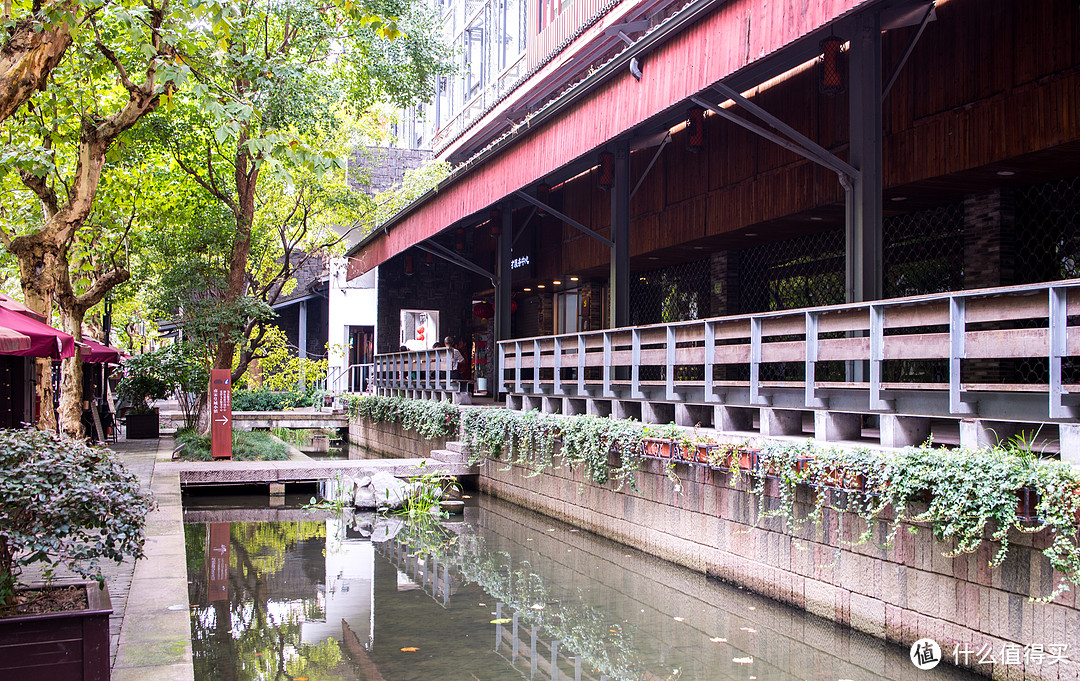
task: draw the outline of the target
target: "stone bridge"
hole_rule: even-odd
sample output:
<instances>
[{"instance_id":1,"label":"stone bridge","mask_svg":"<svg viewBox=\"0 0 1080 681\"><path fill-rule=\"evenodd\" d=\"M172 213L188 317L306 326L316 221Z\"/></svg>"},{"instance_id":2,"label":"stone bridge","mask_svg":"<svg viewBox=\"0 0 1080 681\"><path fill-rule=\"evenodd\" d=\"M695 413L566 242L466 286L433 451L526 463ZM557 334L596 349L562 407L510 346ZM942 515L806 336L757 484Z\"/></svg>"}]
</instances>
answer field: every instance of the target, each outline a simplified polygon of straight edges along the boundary
<instances>
[{"instance_id":1,"label":"stone bridge","mask_svg":"<svg viewBox=\"0 0 1080 681\"><path fill-rule=\"evenodd\" d=\"M288 410L286 411L258 411L232 412L233 429L242 430L266 429L278 427L301 429L333 429L348 428L349 420L347 414L340 412L319 412L304 410Z\"/></svg>"}]
</instances>

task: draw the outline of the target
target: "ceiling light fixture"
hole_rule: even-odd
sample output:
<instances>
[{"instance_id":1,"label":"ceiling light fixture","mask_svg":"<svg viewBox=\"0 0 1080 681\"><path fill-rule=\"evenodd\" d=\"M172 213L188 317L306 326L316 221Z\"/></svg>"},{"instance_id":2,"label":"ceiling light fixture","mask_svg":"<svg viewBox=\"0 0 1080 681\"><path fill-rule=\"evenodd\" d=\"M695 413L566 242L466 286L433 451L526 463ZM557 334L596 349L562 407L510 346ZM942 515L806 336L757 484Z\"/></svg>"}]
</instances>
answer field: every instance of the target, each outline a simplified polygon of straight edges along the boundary
<instances>
[{"instance_id":1,"label":"ceiling light fixture","mask_svg":"<svg viewBox=\"0 0 1080 681\"><path fill-rule=\"evenodd\" d=\"M821 221L824 219L821 217L817 216L814 216L810 217L811 222L812 221Z\"/></svg>"},{"instance_id":2,"label":"ceiling light fixture","mask_svg":"<svg viewBox=\"0 0 1080 681\"><path fill-rule=\"evenodd\" d=\"M545 288L545 286L544 284L540 284L536 286L536 288L541 289Z\"/></svg>"},{"instance_id":3,"label":"ceiling light fixture","mask_svg":"<svg viewBox=\"0 0 1080 681\"><path fill-rule=\"evenodd\" d=\"M890 199L893 202L899 202L906 201L908 197L904 196L897 196Z\"/></svg>"},{"instance_id":4,"label":"ceiling light fixture","mask_svg":"<svg viewBox=\"0 0 1080 681\"><path fill-rule=\"evenodd\" d=\"M573 282L579 281L579 278L575 276L573 276L568 279Z\"/></svg>"},{"instance_id":5,"label":"ceiling light fixture","mask_svg":"<svg viewBox=\"0 0 1080 681\"><path fill-rule=\"evenodd\" d=\"M1006 177L1015 175L1015 172L1010 170L1000 170L995 173L1000 176Z\"/></svg>"},{"instance_id":6,"label":"ceiling light fixture","mask_svg":"<svg viewBox=\"0 0 1080 681\"><path fill-rule=\"evenodd\" d=\"M522 290L526 292L531 292L532 289L530 287L526 287Z\"/></svg>"},{"instance_id":7,"label":"ceiling light fixture","mask_svg":"<svg viewBox=\"0 0 1080 681\"><path fill-rule=\"evenodd\" d=\"M558 280L553 280L553 285L561 285L562 283L562 281Z\"/></svg>"}]
</instances>

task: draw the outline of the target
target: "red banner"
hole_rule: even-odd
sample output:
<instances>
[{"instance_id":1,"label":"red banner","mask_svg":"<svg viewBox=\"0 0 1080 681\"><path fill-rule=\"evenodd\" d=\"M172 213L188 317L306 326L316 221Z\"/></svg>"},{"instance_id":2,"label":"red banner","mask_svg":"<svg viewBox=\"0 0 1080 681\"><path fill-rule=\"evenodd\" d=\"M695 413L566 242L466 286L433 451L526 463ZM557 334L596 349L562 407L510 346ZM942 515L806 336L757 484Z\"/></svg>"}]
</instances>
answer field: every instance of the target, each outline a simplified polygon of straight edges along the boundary
<instances>
[{"instance_id":1,"label":"red banner","mask_svg":"<svg viewBox=\"0 0 1080 681\"><path fill-rule=\"evenodd\" d=\"M207 540L205 561L208 568L208 598L210 602L228 600L229 554L231 523L209 523L209 535Z\"/></svg>"},{"instance_id":2,"label":"red banner","mask_svg":"<svg viewBox=\"0 0 1080 681\"><path fill-rule=\"evenodd\" d=\"M231 370L213 369L211 373L210 388L209 392L211 412L211 451L213 459L230 459L232 447L231 388Z\"/></svg>"}]
</instances>

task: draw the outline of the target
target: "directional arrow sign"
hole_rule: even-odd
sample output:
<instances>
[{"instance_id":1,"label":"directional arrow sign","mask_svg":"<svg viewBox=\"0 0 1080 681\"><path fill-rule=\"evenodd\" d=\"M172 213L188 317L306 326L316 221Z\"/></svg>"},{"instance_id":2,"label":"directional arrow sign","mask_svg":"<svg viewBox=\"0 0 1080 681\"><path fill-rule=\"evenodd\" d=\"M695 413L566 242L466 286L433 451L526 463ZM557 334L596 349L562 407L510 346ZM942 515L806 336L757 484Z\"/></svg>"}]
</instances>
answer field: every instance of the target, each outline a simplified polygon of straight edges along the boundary
<instances>
[{"instance_id":1,"label":"directional arrow sign","mask_svg":"<svg viewBox=\"0 0 1080 681\"><path fill-rule=\"evenodd\" d=\"M213 369L211 373L210 385L211 427L211 451L213 459L230 459L232 446L231 407L231 370Z\"/></svg>"}]
</instances>

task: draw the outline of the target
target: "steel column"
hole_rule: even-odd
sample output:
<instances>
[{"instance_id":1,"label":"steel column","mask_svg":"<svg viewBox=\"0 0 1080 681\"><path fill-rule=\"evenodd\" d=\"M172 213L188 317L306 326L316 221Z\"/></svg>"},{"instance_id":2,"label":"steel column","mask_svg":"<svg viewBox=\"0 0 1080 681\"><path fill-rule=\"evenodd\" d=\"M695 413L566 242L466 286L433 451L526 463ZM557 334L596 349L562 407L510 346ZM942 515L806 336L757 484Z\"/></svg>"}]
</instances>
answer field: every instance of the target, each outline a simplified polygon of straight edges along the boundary
<instances>
[{"instance_id":1,"label":"steel column","mask_svg":"<svg viewBox=\"0 0 1080 681\"><path fill-rule=\"evenodd\" d=\"M860 171L852 180L852 191L848 192L849 200L848 223L846 227L846 281L848 302L857 302L882 299L882 116L881 111L882 69L880 17L877 12L869 11L857 17L855 34L850 39L849 73L850 77L849 99L850 163Z\"/></svg>"},{"instance_id":2,"label":"steel column","mask_svg":"<svg viewBox=\"0 0 1080 681\"><path fill-rule=\"evenodd\" d=\"M630 287L629 254L629 209L630 205L629 148L626 140L615 143L614 152L614 184L610 191L611 207L611 239L613 243L611 250L610 279L611 302L610 311L610 326L615 328L629 325L630 315L629 297Z\"/></svg>"},{"instance_id":3,"label":"steel column","mask_svg":"<svg viewBox=\"0 0 1080 681\"><path fill-rule=\"evenodd\" d=\"M509 206L501 206L501 230L497 240L496 271L499 277L495 283L495 302L494 339L496 344L511 337L511 305L512 291L511 250L513 237L512 230L513 225L512 212ZM516 387L520 391L520 375ZM518 361L520 366L520 350L518 350ZM500 379L499 384L501 390L503 383ZM501 395L495 395L497 401Z\"/></svg>"}]
</instances>

